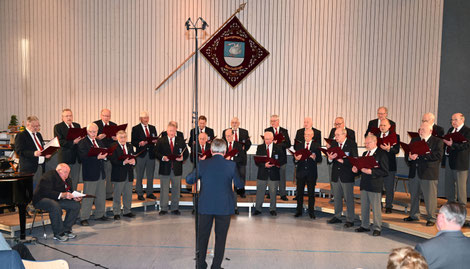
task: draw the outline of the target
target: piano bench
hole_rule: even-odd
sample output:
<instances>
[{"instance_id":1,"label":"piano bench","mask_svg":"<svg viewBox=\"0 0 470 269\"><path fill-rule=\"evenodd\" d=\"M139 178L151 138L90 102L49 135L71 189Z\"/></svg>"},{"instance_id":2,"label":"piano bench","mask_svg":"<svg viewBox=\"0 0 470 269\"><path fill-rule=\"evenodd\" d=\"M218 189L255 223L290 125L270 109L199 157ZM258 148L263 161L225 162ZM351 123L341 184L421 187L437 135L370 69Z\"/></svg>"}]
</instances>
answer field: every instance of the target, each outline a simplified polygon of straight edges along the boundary
<instances>
[{"instance_id":1,"label":"piano bench","mask_svg":"<svg viewBox=\"0 0 470 269\"><path fill-rule=\"evenodd\" d=\"M35 219L37 214L39 214L41 215L41 219L43 228L43 235L44 239L47 239L47 235L45 226L44 217L44 213L48 214L48 212L40 209L35 209L34 211L33 218L30 229L30 236L32 233L32 231L34 227Z\"/></svg>"}]
</instances>

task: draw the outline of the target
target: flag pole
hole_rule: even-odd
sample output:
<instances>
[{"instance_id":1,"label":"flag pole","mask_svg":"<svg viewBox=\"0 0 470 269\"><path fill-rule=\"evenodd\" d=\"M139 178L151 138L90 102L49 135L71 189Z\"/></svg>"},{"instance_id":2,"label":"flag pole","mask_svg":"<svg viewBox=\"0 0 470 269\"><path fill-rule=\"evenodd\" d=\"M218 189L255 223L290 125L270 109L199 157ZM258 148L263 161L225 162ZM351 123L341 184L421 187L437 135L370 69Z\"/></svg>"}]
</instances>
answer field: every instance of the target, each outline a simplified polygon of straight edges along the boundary
<instances>
[{"instance_id":1,"label":"flag pole","mask_svg":"<svg viewBox=\"0 0 470 269\"><path fill-rule=\"evenodd\" d=\"M205 45L208 41L212 39L212 37L222 29L230 20L245 8L246 4L247 3L242 3L236 11L219 27L209 38L200 45L201 46L196 49L198 50ZM192 52L180 65L163 80L155 89L155 91L159 89L162 85L166 83L170 77L171 77L188 61L194 56L196 52Z\"/></svg>"}]
</instances>

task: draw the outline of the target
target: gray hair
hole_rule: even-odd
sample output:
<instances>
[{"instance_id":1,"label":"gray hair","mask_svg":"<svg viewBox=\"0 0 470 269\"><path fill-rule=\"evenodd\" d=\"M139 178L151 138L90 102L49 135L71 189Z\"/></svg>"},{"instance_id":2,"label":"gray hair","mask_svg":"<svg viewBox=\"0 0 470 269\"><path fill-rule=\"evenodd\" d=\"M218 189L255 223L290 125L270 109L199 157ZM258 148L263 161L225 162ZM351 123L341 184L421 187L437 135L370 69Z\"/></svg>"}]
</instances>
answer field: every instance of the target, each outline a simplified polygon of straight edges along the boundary
<instances>
[{"instance_id":1,"label":"gray hair","mask_svg":"<svg viewBox=\"0 0 470 269\"><path fill-rule=\"evenodd\" d=\"M466 218L466 214L467 214L465 205L457 202L448 202L442 206L439 211L440 214L443 214L448 222L453 222L462 226L464 225Z\"/></svg>"},{"instance_id":2,"label":"gray hair","mask_svg":"<svg viewBox=\"0 0 470 269\"><path fill-rule=\"evenodd\" d=\"M223 154L226 150L226 144L224 140L222 139L217 138L213 140L211 144L211 151L214 153L221 153Z\"/></svg>"},{"instance_id":3,"label":"gray hair","mask_svg":"<svg viewBox=\"0 0 470 269\"><path fill-rule=\"evenodd\" d=\"M98 126L94 123L89 123L87 126L86 130L89 131L93 128L94 129L98 130Z\"/></svg>"}]
</instances>

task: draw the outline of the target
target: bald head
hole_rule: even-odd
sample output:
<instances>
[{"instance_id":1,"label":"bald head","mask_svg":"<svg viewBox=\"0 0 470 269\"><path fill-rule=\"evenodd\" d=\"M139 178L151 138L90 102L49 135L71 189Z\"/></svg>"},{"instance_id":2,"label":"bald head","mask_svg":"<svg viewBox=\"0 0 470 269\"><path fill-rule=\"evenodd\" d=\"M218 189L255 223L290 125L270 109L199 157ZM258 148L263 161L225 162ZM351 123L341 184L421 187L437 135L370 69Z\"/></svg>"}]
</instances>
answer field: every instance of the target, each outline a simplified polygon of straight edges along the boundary
<instances>
[{"instance_id":1,"label":"bald head","mask_svg":"<svg viewBox=\"0 0 470 269\"><path fill-rule=\"evenodd\" d=\"M109 124L109 122L111 118L111 111L109 109L105 108L101 110L100 115L101 120L106 124Z\"/></svg>"},{"instance_id":2,"label":"bald head","mask_svg":"<svg viewBox=\"0 0 470 269\"><path fill-rule=\"evenodd\" d=\"M457 113L453 114L451 119L452 125L455 128L457 128L464 124L465 119L463 114L461 113Z\"/></svg>"},{"instance_id":3,"label":"bald head","mask_svg":"<svg viewBox=\"0 0 470 269\"><path fill-rule=\"evenodd\" d=\"M200 133L198 139L200 145L202 146L206 144L208 140L208 135L205 133Z\"/></svg>"},{"instance_id":4,"label":"bald head","mask_svg":"<svg viewBox=\"0 0 470 269\"><path fill-rule=\"evenodd\" d=\"M226 139L228 143L233 142L234 138L233 134L233 130L230 128L226 129L224 132L225 136L225 140Z\"/></svg>"},{"instance_id":5,"label":"bald head","mask_svg":"<svg viewBox=\"0 0 470 269\"><path fill-rule=\"evenodd\" d=\"M419 134L422 139L424 139L430 136L432 133L433 126L431 124L427 123L422 123L419 129Z\"/></svg>"},{"instance_id":6,"label":"bald head","mask_svg":"<svg viewBox=\"0 0 470 269\"><path fill-rule=\"evenodd\" d=\"M429 113L425 113L422 117L422 123L427 123L433 125L434 125L435 121L435 115L433 113L427 112Z\"/></svg>"},{"instance_id":7,"label":"bald head","mask_svg":"<svg viewBox=\"0 0 470 269\"><path fill-rule=\"evenodd\" d=\"M235 130L237 130L238 129L240 124L240 119L239 121L238 117L233 117L231 120L231 128Z\"/></svg>"},{"instance_id":8,"label":"bald head","mask_svg":"<svg viewBox=\"0 0 470 269\"><path fill-rule=\"evenodd\" d=\"M379 128L382 133L387 133L389 130L391 126L389 121L388 119L384 119L380 121L380 123Z\"/></svg>"},{"instance_id":9,"label":"bald head","mask_svg":"<svg viewBox=\"0 0 470 269\"><path fill-rule=\"evenodd\" d=\"M374 135L370 134L366 136L365 141L365 147L369 152L377 147L377 137Z\"/></svg>"},{"instance_id":10,"label":"bald head","mask_svg":"<svg viewBox=\"0 0 470 269\"><path fill-rule=\"evenodd\" d=\"M272 132L264 132L264 141L266 145L270 145L273 142L274 136Z\"/></svg>"},{"instance_id":11,"label":"bald head","mask_svg":"<svg viewBox=\"0 0 470 269\"><path fill-rule=\"evenodd\" d=\"M59 163L56 168L57 173L58 173L61 178L61 179L65 181L68 177L70 173L70 167L65 163Z\"/></svg>"},{"instance_id":12,"label":"bald head","mask_svg":"<svg viewBox=\"0 0 470 269\"><path fill-rule=\"evenodd\" d=\"M311 117L305 117L304 120L304 127L305 129L312 128L313 126L313 121Z\"/></svg>"},{"instance_id":13,"label":"bald head","mask_svg":"<svg viewBox=\"0 0 470 269\"><path fill-rule=\"evenodd\" d=\"M383 106L382 106L380 107L379 107L377 111L377 115L378 119L383 120L387 118L388 116L388 111L387 107Z\"/></svg>"},{"instance_id":14,"label":"bald head","mask_svg":"<svg viewBox=\"0 0 470 269\"><path fill-rule=\"evenodd\" d=\"M337 128L335 131L334 136L335 134L335 140L339 143L343 143L346 139L347 135L347 131L345 129L341 128Z\"/></svg>"},{"instance_id":15,"label":"bald head","mask_svg":"<svg viewBox=\"0 0 470 269\"><path fill-rule=\"evenodd\" d=\"M304 136L305 142L309 142L308 143L312 141L314 134L313 130L310 127L308 130L307 128L304 132Z\"/></svg>"}]
</instances>

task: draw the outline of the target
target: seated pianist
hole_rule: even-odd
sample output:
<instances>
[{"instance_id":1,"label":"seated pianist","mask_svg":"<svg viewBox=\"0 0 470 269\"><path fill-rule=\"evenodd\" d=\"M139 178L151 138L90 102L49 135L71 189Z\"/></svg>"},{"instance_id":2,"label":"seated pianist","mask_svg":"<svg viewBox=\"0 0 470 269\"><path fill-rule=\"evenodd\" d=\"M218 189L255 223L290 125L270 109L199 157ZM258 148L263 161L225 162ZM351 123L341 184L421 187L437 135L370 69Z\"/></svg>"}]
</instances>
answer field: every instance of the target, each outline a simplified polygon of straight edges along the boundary
<instances>
[{"instance_id":1,"label":"seated pianist","mask_svg":"<svg viewBox=\"0 0 470 269\"><path fill-rule=\"evenodd\" d=\"M52 229L54 234L54 239L63 242L76 237L76 236L72 231L72 227L76 220L80 211L80 205L81 197L74 198L72 194L74 190L72 184L72 180L69 176L70 172L70 167L64 163L59 163L55 170L48 171L43 175L34 191L32 202L36 209L40 209L48 212L50 217ZM62 218L63 209L66 211L66 216L64 222Z\"/></svg>"}]
</instances>

